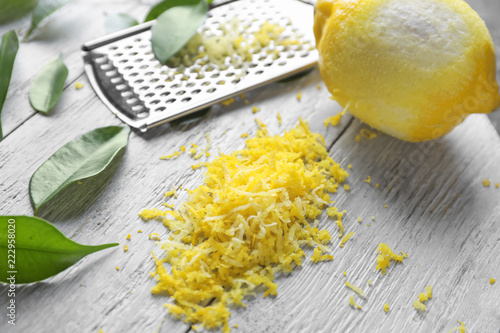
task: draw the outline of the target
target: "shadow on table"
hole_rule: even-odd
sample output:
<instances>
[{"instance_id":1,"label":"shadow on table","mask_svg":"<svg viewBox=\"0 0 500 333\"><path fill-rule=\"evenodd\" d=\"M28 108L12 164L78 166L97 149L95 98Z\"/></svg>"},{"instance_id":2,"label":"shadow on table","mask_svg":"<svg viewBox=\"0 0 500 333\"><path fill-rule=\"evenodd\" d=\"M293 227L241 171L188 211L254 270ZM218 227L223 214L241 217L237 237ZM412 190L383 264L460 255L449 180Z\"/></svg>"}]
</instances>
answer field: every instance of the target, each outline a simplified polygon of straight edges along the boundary
<instances>
[{"instance_id":1,"label":"shadow on table","mask_svg":"<svg viewBox=\"0 0 500 333\"><path fill-rule=\"evenodd\" d=\"M105 189L113 178L123 159L125 151L124 149L117 154L108 167L98 175L71 184L65 188L52 199L44 205L40 207L37 216L53 222L60 220L64 220L76 217L89 207L93 205L102 195Z\"/></svg>"}]
</instances>

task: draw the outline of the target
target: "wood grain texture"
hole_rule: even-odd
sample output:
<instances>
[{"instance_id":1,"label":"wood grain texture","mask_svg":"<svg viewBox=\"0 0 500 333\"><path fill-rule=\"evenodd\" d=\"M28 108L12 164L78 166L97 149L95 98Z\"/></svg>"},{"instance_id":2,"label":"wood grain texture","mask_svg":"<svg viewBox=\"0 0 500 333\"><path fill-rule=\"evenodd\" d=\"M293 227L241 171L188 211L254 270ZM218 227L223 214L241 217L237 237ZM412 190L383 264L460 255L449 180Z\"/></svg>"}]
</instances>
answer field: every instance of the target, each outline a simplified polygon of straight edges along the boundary
<instances>
[{"instance_id":1,"label":"wood grain texture","mask_svg":"<svg viewBox=\"0 0 500 333\"><path fill-rule=\"evenodd\" d=\"M500 279L500 188L481 186L482 178L500 183L500 139L485 115L474 115L443 139L430 143L410 144L380 134L373 140L356 143L354 137L364 125L346 115L339 126L324 128L323 120L340 110L323 86L318 90L321 79L317 70L297 81L275 84L247 93L248 105L239 99L229 106L215 105L204 118L192 125L175 129L167 124L153 129L144 134L132 132L128 148L108 173L69 188L41 213L70 238L85 245L119 241L120 246L87 257L66 271L41 283L18 287L16 298L18 312L17 325L12 327L0 319L0 332L98 332L144 332L183 333L191 330L189 325L171 318L162 304L169 302L168 297L150 295L150 289L155 283L148 275L154 268L151 251L161 256L160 247L147 237L154 231L166 239L168 231L157 221L143 222L136 214L143 208L161 207L162 202L177 203L188 198L185 191L175 200L162 194L178 185L191 189L202 183L203 170L191 170L190 166L206 159L195 161L186 154L166 162L158 158L192 142L203 148L206 144L205 133L210 133L212 159L220 152L227 153L244 147L243 133L256 134L255 118L262 120L274 135L296 125L300 116L309 121L312 130L324 135L332 157L343 165L353 164L348 181L352 190L332 195L339 208L347 210L346 232L355 231L354 237L341 250L335 237L333 262L313 264L308 261L290 275L278 278L279 293L276 298L247 299L247 309L233 309L230 324L240 324L233 332L445 332L456 326L456 319L466 322L467 332L498 333L500 326L500 284L489 285L489 277ZM104 12L127 12L141 19L151 3L132 1L84 1L77 0L54 16L31 42L22 44L2 120L7 137L0 144L0 215L32 214L28 191L29 180L36 168L66 142L97 127L121 124L96 97L83 73L79 48L81 43L104 34ZM71 73L63 97L49 116L34 114L26 98L29 84L38 70L62 50ZM375 271L376 248L381 241L410 255L403 263L391 266L386 277ZM497 2L477 0L470 2L486 21L499 48L500 42L500 25L496 23L500 8ZM434 296L423 315L411 306L429 283L434 287ZM367 296L363 300L344 286L346 280L363 289ZM324 216L320 221L333 235L337 235L337 226ZM0 27L0 33L18 25L25 28L26 20ZM0 304L5 304L7 287L0 284ZM351 309L348 300L351 294L363 310ZM74 90L75 79L85 84L82 90ZM387 315L381 308L386 301L392 308ZM279 127L276 116L280 111L284 123ZM262 108L256 115L250 111L254 105ZM363 181L369 174L372 178L371 185ZM295 97L300 89L303 96L300 102ZM128 244L129 252L123 252L123 244ZM375 283L368 287L367 278Z\"/></svg>"}]
</instances>

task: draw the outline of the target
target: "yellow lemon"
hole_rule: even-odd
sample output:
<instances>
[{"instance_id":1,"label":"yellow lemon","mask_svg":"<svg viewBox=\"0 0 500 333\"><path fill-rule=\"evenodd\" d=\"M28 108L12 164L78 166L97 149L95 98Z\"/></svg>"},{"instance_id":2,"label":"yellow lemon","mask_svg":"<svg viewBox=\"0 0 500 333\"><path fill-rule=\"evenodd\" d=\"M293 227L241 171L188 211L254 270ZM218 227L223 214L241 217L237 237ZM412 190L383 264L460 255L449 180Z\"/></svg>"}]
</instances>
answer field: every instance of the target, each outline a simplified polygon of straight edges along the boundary
<instances>
[{"instance_id":1,"label":"yellow lemon","mask_svg":"<svg viewBox=\"0 0 500 333\"><path fill-rule=\"evenodd\" d=\"M421 141L435 139L449 132L471 113L489 113L500 105L500 97L495 76L495 56L493 42L484 22L472 8L462 0L318 0L316 9L314 31L320 56L319 65L323 79L334 99L358 118L373 127L398 138L409 141Z\"/></svg>"}]
</instances>

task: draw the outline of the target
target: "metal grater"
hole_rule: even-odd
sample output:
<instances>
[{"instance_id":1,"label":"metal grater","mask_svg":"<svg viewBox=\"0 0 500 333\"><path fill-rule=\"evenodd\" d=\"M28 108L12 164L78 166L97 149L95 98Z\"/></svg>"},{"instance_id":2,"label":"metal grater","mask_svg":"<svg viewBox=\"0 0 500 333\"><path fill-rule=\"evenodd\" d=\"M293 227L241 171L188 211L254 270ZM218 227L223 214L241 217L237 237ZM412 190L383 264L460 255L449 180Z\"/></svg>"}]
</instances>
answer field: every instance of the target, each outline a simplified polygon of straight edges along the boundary
<instances>
[{"instance_id":1,"label":"metal grater","mask_svg":"<svg viewBox=\"0 0 500 333\"><path fill-rule=\"evenodd\" d=\"M214 69L201 78L194 71L186 70L187 75L176 74L176 68L170 68L156 60L152 52L150 28L155 22L148 22L135 27L88 42L82 46L85 69L93 88L99 97L114 114L131 127L144 131L154 126L174 120L268 83L291 76L314 66L319 58L316 50L296 45L281 49L275 57L264 52L254 53L251 62L239 68L232 66L225 70ZM243 23L247 23L257 27L266 22L279 24L285 28L283 34L301 36L299 40L314 46L313 24L314 6L297 0L242 0L228 3L210 10L205 21L199 31L211 30L216 35L218 23L236 16ZM195 69L200 67L197 62L191 67Z\"/></svg>"}]
</instances>

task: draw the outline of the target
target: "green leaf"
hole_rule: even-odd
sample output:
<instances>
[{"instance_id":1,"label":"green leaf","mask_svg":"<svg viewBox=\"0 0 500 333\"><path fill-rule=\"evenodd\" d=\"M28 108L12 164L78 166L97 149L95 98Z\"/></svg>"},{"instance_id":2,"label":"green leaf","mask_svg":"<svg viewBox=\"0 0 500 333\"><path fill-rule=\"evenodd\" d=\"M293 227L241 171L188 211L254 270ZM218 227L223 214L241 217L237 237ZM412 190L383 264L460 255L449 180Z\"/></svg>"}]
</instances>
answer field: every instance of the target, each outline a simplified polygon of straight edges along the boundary
<instances>
[{"instance_id":1,"label":"green leaf","mask_svg":"<svg viewBox=\"0 0 500 333\"><path fill-rule=\"evenodd\" d=\"M33 11L37 4L39 0L0 0L0 20L1 24L13 21L18 19L24 16Z\"/></svg>"},{"instance_id":2,"label":"green leaf","mask_svg":"<svg viewBox=\"0 0 500 333\"><path fill-rule=\"evenodd\" d=\"M0 49L0 141L4 140L3 139L3 135L1 121L1 114L2 110L7 94L9 86L14 63L19 47L19 43L17 35L15 31L11 30L3 35L1 42Z\"/></svg>"},{"instance_id":3,"label":"green leaf","mask_svg":"<svg viewBox=\"0 0 500 333\"><path fill-rule=\"evenodd\" d=\"M41 206L49 201L59 192L70 184L96 175L105 170L111 163L114 158L121 150L127 146L130 129L128 126L110 126L96 129L66 144L57 151L35 171L31 178L29 188L31 201L36 214Z\"/></svg>"},{"instance_id":4,"label":"green leaf","mask_svg":"<svg viewBox=\"0 0 500 333\"><path fill-rule=\"evenodd\" d=\"M9 283L22 284L40 281L55 275L73 265L87 255L101 250L120 245L115 243L92 246L79 244L65 237L56 227L44 220L36 217L20 216L0 216L0 281ZM10 280L10 276L15 276L14 281Z\"/></svg>"},{"instance_id":5,"label":"green leaf","mask_svg":"<svg viewBox=\"0 0 500 333\"><path fill-rule=\"evenodd\" d=\"M38 27L42 21L60 8L67 4L70 0L40 0L37 6L33 12L32 17L31 24L23 40L26 41L31 35Z\"/></svg>"},{"instance_id":6,"label":"green leaf","mask_svg":"<svg viewBox=\"0 0 500 333\"><path fill-rule=\"evenodd\" d=\"M185 5L194 5L198 4L201 0L165 0L153 6L147 15L145 19L145 23L146 22L156 19L167 10L173 7ZM210 3L211 1L207 2Z\"/></svg>"},{"instance_id":7,"label":"green leaf","mask_svg":"<svg viewBox=\"0 0 500 333\"><path fill-rule=\"evenodd\" d=\"M113 13L115 14L110 14L106 16L105 25L106 34L110 34L133 26L138 25L138 21L133 17L127 14L119 13Z\"/></svg>"},{"instance_id":8,"label":"green leaf","mask_svg":"<svg viewBox=\"0 0 500 333\"><path fill-rule=\"evenodd\" d=\"M64 89L64 85L68 74L68 70L64 63L61 56L45 65L35 78L30 88L29 95L29 100L31 105L35 110L46 114L52 109L60 98Z\"/></svg>"},{"instance_id":9,"label":"green leaf","mask_svg":"<svg viewBox=\"0 0 500 333\"><path fill-rule=\"evenodd\" d=\"M160 62L164 63L187 43L196 32L198 28L203 22L207 13L208 7L206 0L200 0L193 4L187 4L173 7L167 10L157 18L157 20L152 29L152 45L153 51L156 57Z\"/></svg>"}]
</instances>

